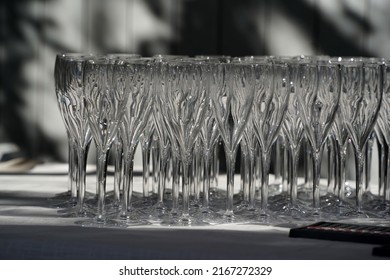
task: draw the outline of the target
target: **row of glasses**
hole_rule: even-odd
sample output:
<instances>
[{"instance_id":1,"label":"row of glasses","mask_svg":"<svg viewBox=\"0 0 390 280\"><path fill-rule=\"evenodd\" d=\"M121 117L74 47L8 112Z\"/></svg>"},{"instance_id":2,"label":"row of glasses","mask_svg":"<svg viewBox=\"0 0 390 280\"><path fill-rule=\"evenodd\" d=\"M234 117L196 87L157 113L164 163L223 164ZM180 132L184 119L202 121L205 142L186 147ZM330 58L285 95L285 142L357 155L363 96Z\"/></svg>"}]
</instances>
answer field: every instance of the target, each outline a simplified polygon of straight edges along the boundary
<instances>
[{"instance_id":1,"label":"row of glasses","mask_svg":"<svg viewBox=\"0 0 390 280\"><path fill-rule=\"evenodd\" d=\"M243 222L278 223L281 217L291 219L317 219L327 214L349 217L366 215L363 210L363 173L366 144L373 131L382 100L386 63L374 59L315 57L248 57L238 58L216 57L169 57L159 56L147 58L131 55L68 55L58 56L55 74L59 102L72 147L79 151L76 162L81 170L77 172L78 200L78 216L94 216L93 219L80 221L81 225L104 226L132 226L149 222L173 225L197 225L230 222ZM134 153L140 142L143 148L143 162L148 163L149 146L157 147L158 168L153 168L159 178L157 196L146 203L150 191L146 178L144 182L142 203L138 203L133 195L133 183ZM270 153L278 138L283 139L288 156L283 163L290 162L288 196L271 193L278 199L269 198ZM337 197L327 198L336 200L322 208L320 177L322 156L326 142L337 166L328 168L337 171ZM97 147L97 198L88 213L84 208L85 186L85 158L92 136ZM307 179L312 199L305 201L299 199L297 177L299 153L305 140L309 145L313 179ZM215 151L219 141L222 141L226 159L227 179L226 193L213 198L211 188ZM345 198L345 155L347 143L352 143L355 151L357 172L355 206ZM106 204L106 186L107 158L113 144L116 148L116 160L114 203L109 208ZM242 152L243 197L237 196L239 205L235 208L235 165L240 144ZM195 186L195 203L191 203L191 181ZM386 131L386 122L382 121L377 131ZM149 176L149 164L144 164L144 177ZM171 198L167 199L166 190L172 188ZM384 120L388 114L382 113L378 119ZM69 64L59 60L66 56Z\"/></svg>"}]
</instances>

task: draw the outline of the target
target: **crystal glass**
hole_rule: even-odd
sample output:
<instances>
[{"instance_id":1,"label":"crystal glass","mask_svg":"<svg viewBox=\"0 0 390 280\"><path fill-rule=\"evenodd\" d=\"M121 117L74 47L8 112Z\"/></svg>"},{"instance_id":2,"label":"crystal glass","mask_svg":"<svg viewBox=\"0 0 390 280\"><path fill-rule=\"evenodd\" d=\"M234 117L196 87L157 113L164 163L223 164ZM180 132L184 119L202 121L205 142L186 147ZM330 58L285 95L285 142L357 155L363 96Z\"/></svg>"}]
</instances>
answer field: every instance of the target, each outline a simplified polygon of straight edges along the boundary
<instances>
[{"instance_id":1,"label":"crystal glass","mask_svg":"<svg viewBox=\"0 0 390 280\"><path fill-rule=\"evenodd\" d=\"M368 138L372 131L376 121L382 100L383 88L383 65L375 60L363 59L365 60L353 60L345 62L341 61L342 83L342 92L340 100L341 114L348 131L355 153L356 175L356 207L355 211L349 212L345 215L350 216L358 216L362 217L367 215L363 212L362 203L362 197L364 190L363 176L365 163L365 156L364 152Z\"/></svg>"},{"instance_id":2,"label":"crystal glass","mask_svg":"<svg viewBox=\"0 0 390 280\"><path fill-rule=\"evenodd\" d=\"M57 55L55 69L55 74L57 98L59 106L71 144L69 146L71 155L73 148L76 152L76 157L75 161L70 156L69 163L69 172L72 182L75 177L75 184L72 184L72 200L78 198L77 207L71 207L62 212L67 216L85 216L89 215L84 205L86 190L86 166L87 156L90 144L92 138L83 101L84 96L83 87L83 73L85 61L92 57L90 55L78 54L65 54L61 55ZM76 206L72 202L69 206ZM77 171L72 170L77 167Z\"/></svg>"},{"instance_id":3,"label":"crystal glass","mask_svg":"<svg viewBox=\"0 0 390 280\"><path fill-rule=\"evenodd\" d=\"M330 60L315 59L303 60L299 62L297 77L297 93L300 117L304 126L306 136L310 145L313 164L313 184L312 188L313 194L313 217L317 218L320 214L320 176L322 155L325 141L334 119L340 97L341 85L340 67L338 63L335 63Z\"/></svg>"},{"instance_id":4,"label":"crystal glass","mask_svg":"<svg viewBox=\"0 0 390 280\"><path fill-rule=\"evenodd\" d=\"M66 94L65 81L65 61L69 55L64 54L60 54L56 56L54 73L55 85L55 91L58 104L61 116L65 126L68 139L68 191L57 195L51 199L58 201L58 200L62 201L66 200L65 203L61 202L55 206L59 208L71 206L75 206L77 202L77 189L76 185L77 175L77 155L76 150L74 147L74 137L70 133L70 122L68 119L67 109L65 100L62 95Z\"/></svg>"},{"instance_id":5,"label":"crystal glass","mask_svg":"<svg viewBox=\"0 0 390 280\"><path fill-rule=\"evenodd\" d=\"M301 219L305 216L306 210L304 206L298 202L298 168L300 152L304 137L304 128L299 111L300 109L298 102L298 84L299 58L292 58L288 60L289 66L289 79L290 83L289 94L289 100L285 117L282 127L282 131L285 138L285 144L291 165L288 173L290 178L289 187L289 196L287 202L282 204L279 202L281 209L278 209L278 213L291 217Z\"/></svg>"},{"instance_id":6,"label":"crystal glass","mask_svg":"<svg viewBox=\"0 0 390 280\"><path fill-rule=\"evenodd\" d=\"M173 150L170 145L176 145L176 142L173 142L173 135L171 135L165 117L165 110L163 110L162 106L166 106L161 103L162 91L164 90L163 86L164 86L162 69L163 61L156 61L156 71L154 91L154 97L156 105L154 109L152 118L155 129L155 144L158 148L155 152L155 165L158 166L157 179L157 198L155 203L150 209L150 218L159 221L163 216L167 214L167 208L163 200L164 196L164 192L166 185L166 174L168 166L168 162L170 154L170 150ZM176 189L172 189L176 196ZM177 206L178 201L175 201L176 205Z\"/></svg>"},{"instance_id":7,"label":"crystal glass","mask_svg":"<svg viewBox=\"0 0 390 280\"><path fill-rule=\"evenodd\" d=\"M219 138L219 131L217 126L217 122L214 116L214 107L211 99L209 97L208 101L206 114L204 122L201 128L200 134L201 152L203 160L203 175L204 173L203 182L203 192L201 213L204 220L210 223L215 222L218 218L214 210L210 208L210 200L211 182L213 174L214 158L218 156L215 154L216 148ZM220 63L220 59L218 58L213 59L210 57L197 56L197 60L201 60L203 59L214 65ZM225 59L224 57L221 59Z\"/></svg>"},{"instance_id":8,"label":"crystal glass","mask_svg":"<svg viewBox=\"0 0 390 280\"><path fill-rule=\"evenodd\" d=\"M255 88L254 83L255 79L253 63L238 61L230 63L220 63L212 65L210 94L213 106L214 116L217 122L220 135L224 145L226 159L227 181L227 192L226 209L224 213L224 217L226 221L231 222L237 220L233 212L234 178L235 163L237 151L240 142L253 105Z\"/></svg>"},{"instance_id":9,"label":"crystal glass","mask_svg":"<svg viewBox=\"0 0 390 280\"><path fill-rule=\"evenodd\" d=\"M117 131L125 113L128 97L128 92L124 90L124 77L113 80L114 69L116 60L103 57L89 60L85 63L84 70L84 102L92 135L95 142L97 153L97 186L98 192L96 217L94 219L80 222L84 226L96 226L100 227L111 226L119 226L118 223L107 218L105 206L106 188L107 159L111 146L117 135Z\"/></svg>"},{"instance_id":10,"label":"crystal glass","mask_svg":"<svg viewBox=\"0 0 390 280\"><path fill-rule=\"evenodd\" d=\"M121 191L123 188L123 184L124 180L123 175L124 170L123 161L123 140L118 130L118 134L113 144L112 148L115 152L115 163L114 184L114 188L112 196L112 207L115 213L119 210L121 202ZM137 54L117 53L109 53L103 57L108 58L112 60L127 60L141 57ZM107 197L111 197L110 193Z\"/></svg>"},{"instance_id":11,"label":"crystal glass","mask_svg":"<svg viewBox=\"0 0 390 280\"><path fill-rule=\"evenodd\" d=\"M142 223L138 214L132 206L133 182L134 155L141 136L149 122L153 107L153 85L154 64L152 59L144 58L131 58L116 63L113 68L113 89L121 96L126 96L127 100L122 121L119 124L121 137L123 144L124 168L124 184L122 206L119 219L125 222L126 225L130 225Z\"/></svg>"},{"instance_id":12,"label":"crystal glass","mask_svg":"<svg viewBox=\"0 0 390 280\"><path fill-rule=\"evenodd\" d=\"M338 163L337 189L338 187L338 208L334 203L329 205L325 205L324 211L339 215L339 216L351 211L352 209L345 196L346 190L346 169L347 151L351 141L350 133L347 127L347 123L344 119L342 110L344 106L349 106L348 102L346 102L346 97L354 95L357 92L361 91L362 77L362 70L363 62L361 58L347 57L332 59L342 64L341 91L340 105L336 112L336 116L331 131L332 135L336 141L337 145L334 146L337 155L336 160ZM345 65L349 65L349 68L345 68ZM347 109L344 108L345 112Z\"/></svg>"},{"instance_id":13,"label":"crystal glass","mask_svg":"<svg viewBox=\"0 0 390 280\"><path fill-rule=\"evenodd\" d=\"M209 86L210 68L207 63L185 60L187 61L169 61L161 65L163 86L161 94L157 98L157 103L161 110L163 121L168 129L171 140L176 143L179 151L183 177L182 194L183 198L182 212L179 219L168 221L174 224L188 225L200 223L195 218L190 216L189 200L190 190L189 172L193 159L193 150L206 116L207 108L209 97Z\"/></svg>"},{"instance_id":14,"label":"crystal glass","mask_svg":"<svg viewBox=\"0 0 390 280\"><path fill-rule=\"evenodd\" d=\"M291 90L288 60L281 58L270 59L255 61L255 71L256 83L254 103L253 114L254 129L259 143L261 155L260 155L262 170L261 195L260 218L263 222L270 222L272 218L268 210L268 193L269 179L270 159L271 149L277 138L286 112L289 99L289 95Z\"/></svg>"},{"instance_id":15,"label":"crystal glass","mask_svg":"<svg viewBox=\"0 0 390 280\"><path fill-rule=\"evenodd\" d=\"M178 161L178 146L173 134L169 129L165 114L165 110L161 110L168 106L161 99L167 87L165 83L166 65L168 62L181 61L187 56L167 55L155 55L153 58L155 62L154 76L153 95L155 105L153 112L152 120L155 131L154 136L155 141L154 142L153 161L154 169L153 167L154 176L157 187L157 200L153 206L149 210L149 218L155 221L160 221L168 214L167 207L163 201L167 178L167 173L169 157L171 157L173 169L173 180L172 190L173 194L172 209L171 213L176 217L178 204L179 194L178 185L174 183L174 182L178 175L174 172L179 172L177 167Z\"/></svg>"},{"instance_id":16,"label":"crystal glass","mask_svg":"<svg viewBox=\"0 0 390 280\"><path fill-rule=\"evenodd\" d=\"M383 74L383 89L382 101L377 121L375 127L376 138L378 142L379 158L379 199L374 200L374 203L370 205L368 211L373 211L383 218L388 218L390 215L390 175L389 164L390 160L388 147L390 143L390 125L389 127L390 114L390 60L382 60Z\"/></svg>"}]
</instances>

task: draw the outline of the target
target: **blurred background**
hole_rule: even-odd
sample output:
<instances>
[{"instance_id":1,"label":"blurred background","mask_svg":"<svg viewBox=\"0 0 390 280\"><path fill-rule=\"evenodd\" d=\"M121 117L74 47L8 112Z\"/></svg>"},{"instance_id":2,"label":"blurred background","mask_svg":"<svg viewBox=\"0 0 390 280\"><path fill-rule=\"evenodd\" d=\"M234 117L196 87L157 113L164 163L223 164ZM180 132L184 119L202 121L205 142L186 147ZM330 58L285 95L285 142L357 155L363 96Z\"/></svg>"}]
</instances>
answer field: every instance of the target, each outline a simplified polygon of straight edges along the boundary
<instances>
[{"instance_id":1,"label":"blurred background","mask_svg":"<svg viewBox=\"0 0 390 280\"><path fill-rule=\"evenodd\" d=\"M2 0L0 6L0 146L0 158L10 146L27 158L45 161L67 161L68 149L66 135L55 98L53 73L56 54L64 52L125 53L138 53L145 56L160 54L184 54L188 55L209 54L238 56L249 55L280 55L321 54L347 56L361 56L390 57L390 0L111 0Z\"/></svg>"}]
</instances>

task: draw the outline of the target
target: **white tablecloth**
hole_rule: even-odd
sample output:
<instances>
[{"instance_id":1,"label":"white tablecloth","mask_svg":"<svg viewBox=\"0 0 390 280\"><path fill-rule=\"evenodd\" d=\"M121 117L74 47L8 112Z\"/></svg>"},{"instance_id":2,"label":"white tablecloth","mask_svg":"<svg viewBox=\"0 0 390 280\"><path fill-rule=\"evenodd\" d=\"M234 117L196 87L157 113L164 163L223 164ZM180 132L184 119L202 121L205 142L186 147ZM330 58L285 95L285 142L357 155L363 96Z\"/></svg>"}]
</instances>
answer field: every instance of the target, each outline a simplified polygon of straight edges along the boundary
<instances>
[{"instance_id":1,"label":"white tablecloth","mask_svg":"<svg viewBox=\"0 0 390 280\"><path fill-rule=\"evenodd\" d=\"M67 175L21 175L0 175L0 259L7 259L373 259L372 249L378 245L295 238L288 238L289 228L259 225L239 225L235 224L214 226L192 227L179 227L145 226L120 229L85 228L74 224L79 219L69 218L61 218L55 209L49 207L48 197L67 190ZM88 175L87 182L87 190L93 192L95 189L95 175ZM140 188L141 182L139 177L135 177L135 188ZM113 177L108 176L108 189L112 188Z\"/></svg>"}]
</instances>

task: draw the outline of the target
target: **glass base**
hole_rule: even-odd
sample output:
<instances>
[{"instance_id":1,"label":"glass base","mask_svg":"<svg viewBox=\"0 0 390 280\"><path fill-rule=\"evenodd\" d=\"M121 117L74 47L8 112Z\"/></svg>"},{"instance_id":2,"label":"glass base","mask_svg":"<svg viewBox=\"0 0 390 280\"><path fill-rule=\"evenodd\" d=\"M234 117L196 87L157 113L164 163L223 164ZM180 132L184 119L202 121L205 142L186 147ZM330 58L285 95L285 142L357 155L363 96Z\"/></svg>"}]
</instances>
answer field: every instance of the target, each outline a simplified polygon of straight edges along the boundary
<instances>
[{"instance_id":1,"label":"glass base","mask_svg":"<svg viewBox=\"0 0 390 280\"><path fill-rule=\"evenodd\" d=\"M127 226L123 223L121 223L115 220L103 217L97 218L99 217L94 217L96 218L79 221L76 221L75 224L84 227L103 228L126 228Z\"/></svg>"},{"instance_id":2,"label":"glass base","mask_svg":"<svg viewBox=\"0 0 390 280\"><path fill-rule=\"evenodd\" d=\"M218 211L217 213L221 218L223 224L227 224L240 223L244 222L242 218L238 215L236 215L233 211L227 210L220 210L222 211Z\"/></svg>"},{"instance_id":3,"label":"glass base","mask_svg":"<svg viewBox=\"0 0 390 280\"><path fill-rule=\"evenodd\" d=\"M219 214L208 207L201 207L203 208L197 209L199 210L192 215L197 219L202 221L210 225L215 225L224 223L222 218Z\"/></svg>"},{"instance_id":4,"label":"glass base","mask_svg":"<svg viewBox=\"0 0 390 280\"><path fill-rule=\"evenodd\" d=\"M255 225L270 225L268 226L286 223L286 220L282 219L282 217L275 215L270 211L268 210L257 210L256 213L248 223L248 224Z\"/></svg>"},{"instance_id":5,"label":"glass base","mask_svg":"<svg viewBox=\"0 0 390 280\"><path fill-rule=\"evenodd\" d=\"M160 222L163 217L169 214L167 210L167 208L163 202L157 202L157 203L153 205L150 209L146 209L145 211L145 215L149 221L150 220L156 222Z\"/></svg>"},{"instance_id":6,"label":"glass base","mask_svg":"<svg viewBox=\"0 0 390 280\"><path fill-rule=\"evenodd\" d=\"M287 219L287 220L292 221L299 221L304 220L310 215L310 211L308 210L304 204L298 202L294 204L288 201L286 205L280 210L274 213L277 215Z\"/></svg>"},{"instance_id":7,"label":"glass base","mask_svg":"<svg viewBox=\"0 0 390 280\"><path fill-rule=\"evenodd\" d=\"M210 225L210 224L203 220L195 216L185 215L178 213L172 213L172 214L162 220L160 224L166 226L181 226L185 227L192 226L205 226Z\"/></svg>"},{"instance_id":8,"label":"glass base","mask_svg":"<svg viewBox=\"0 0 390 280\"><path fill-rule=\"evenodd\" d=\"M256 207L252 208L248 206L246 207L242 207L236 211L235 210L235 215L239 217L241 221L251 221L255 219L259 214L259 213Z\"/></svg>"}]
</instances>

